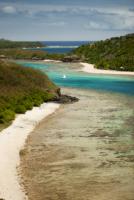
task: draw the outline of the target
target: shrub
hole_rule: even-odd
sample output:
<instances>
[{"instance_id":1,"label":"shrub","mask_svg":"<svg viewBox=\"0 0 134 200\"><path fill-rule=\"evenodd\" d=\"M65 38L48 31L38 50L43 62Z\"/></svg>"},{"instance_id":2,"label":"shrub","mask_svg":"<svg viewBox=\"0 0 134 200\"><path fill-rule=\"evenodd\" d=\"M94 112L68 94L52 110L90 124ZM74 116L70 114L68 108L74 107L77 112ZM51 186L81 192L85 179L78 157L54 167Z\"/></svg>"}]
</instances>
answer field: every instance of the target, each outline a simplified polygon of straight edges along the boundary
<instances>
[{"instance_id":1,"label":"shrub","mask_svg":"<svg viewBox=\"0 0 134 200\"><path fill-rule=\"evenodd\" d=\"M15 112L11 110L4 110L6 111L2 111L0 114L0 123L3 123L8 122L14 119L15 117Z\"/></svg>"},{"instance_id":2,"label":"shrub","mask_svg":"<svg viewBox=\"0 0 134 200\"><path fill-rule=\"evenodd\" d=\"M32 100L33 99L28 99L28 98L24 100L21 101L23 102L21 102L23 106L24 106L26 110L31 110L32 109L34 104Z\"/></svg>"},{"instance_id":3,"label":"shrub","mask_svg":"<svg viewBox=\"0 0 134 200\"><path fill-rule=\"evenodd\" d=\"M25 113L26 111L26 107L23 105L17 105L15 109L15 112L18 113Z\"/></svg>"},{"instance_id":4,"label":"shrub","mask_svg":"<svg viewBox=\"0 0 134 200\"><path fill-rule=\"evenodd\" d=\"M56 96L52 93L44 93L42 99L43 97L43 101L46 102L54 99L55 97Z\"/></svg>"},{"instance_id":5,"label":"shrub","mask_svg":"<svg viewBox=\"0 0 134 200\"><path fill-rule=\"evenodd\" d=\"M26 110L30 110L34 106L38 106L45 101L48 101L54 98L57 94L57 86L49 80L47 76L41 72L37 70L30 68L23 67L14 63L10 63L6 61L0 61L0 123L10 122L15 117L15 113L25 113ZM50 92L45 92L48 91Z\"/></svg>"}]
</instances>

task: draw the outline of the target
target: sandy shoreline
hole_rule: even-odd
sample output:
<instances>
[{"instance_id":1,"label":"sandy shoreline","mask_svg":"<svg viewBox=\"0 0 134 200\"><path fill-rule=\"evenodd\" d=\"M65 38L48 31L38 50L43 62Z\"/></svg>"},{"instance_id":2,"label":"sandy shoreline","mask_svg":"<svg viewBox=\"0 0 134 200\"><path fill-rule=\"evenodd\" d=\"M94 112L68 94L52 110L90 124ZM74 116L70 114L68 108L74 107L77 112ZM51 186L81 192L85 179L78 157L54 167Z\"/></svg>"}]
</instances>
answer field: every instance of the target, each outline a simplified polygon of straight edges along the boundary
<instances>
[{"instance_id":1,"label":"sandy shoreline","mask_svg":"<svg viewBox=\"0 0 134 200\"><path fill-rule=\"evenodd\" d=\"M121 71L107 70L98 69L94 68L94 65L93 64L85 63L81 62L80 64L84 67L79 71L81 71L94 74L104 74L119 75L130 75L134 76L134 72L125 71Z\"/></svg>"},{"instance_id":2,"label":"sandy shoreline","mask_svg":"<svg viewBox=\"0 0 134 200\"><path fill-rule=\"evenodd\" d=\"M18 115L11 125L7 128L0 132L0 158L1 162L0 167L0 199L2 198L6 200L22 200L27 199L24 192L19 184L19 179L17 169L18 164L19 166L20 160L19 153L25 143L25 141L30 132L32 132L37 124L43 119L52 113L57 109L59 108L59 104L53 103L44 103L39 107L35 107L30 111L28 111L24 114Z\"/></svg>"},{"instance_id":3,"label":"sandy shoreline","mask_svg":"<svg viewBox=\"0 0 134 200\"><path fill-rule=\"evenodd\" d=\"M93 74L99 74L114 75L119 75L130 76L134 76L134 72L126 71L120 71L110 70L96 69L94 66L94 64L91 64L83 62L77 62L79 63L72 62L72 64L76 63L74 64L79 64L79 65L84 67L80 68L79 66L78 70L75 71L80 71ZM67 63L71 64L70 62L64 62L59 60L45 59L44 60L38 61L33 61L38 63L42 62L40 63L58 63L56 64L64 63L66 64ZM33 62L32 59L30 62ZM24 61L26 60L21 60ZM29 60L27 61L29 62Z\"/></svg>"},{"instance_id":4,"label":"sandy shoreline","mask_svg":"<svg viewBox=\"0 0 134 200\"><path fill-rule=\"evenodd\" d=\"M75 95L80 100L73 104L66 104L61 106L56 113L42 123L30 134L21 155L21 175L25 190L28 194L30 200L108 200L132 200L134 195L134 191L133 187L134 183L134 172L133 174L134 164L133 160L134 158L133 152L134 148L133 143L133 126L132 122L133 116L133 98L118 94L114 94L89 90L78 89L62 88L62 94L66 94L71 96Z\"/></svg>"},{"instance_id":5,"label":"sandy shoreline","mask_svg":"<svg viewBox=\"0 0 134 200\"><path fill-rule=\"evenodd\" d=\"M45 62L49 62L47 63L51 62L50 63L52 62L53 63L62 63L62 61L58 60L46 59L42 61Z\"/></svg>"}]
</instances>

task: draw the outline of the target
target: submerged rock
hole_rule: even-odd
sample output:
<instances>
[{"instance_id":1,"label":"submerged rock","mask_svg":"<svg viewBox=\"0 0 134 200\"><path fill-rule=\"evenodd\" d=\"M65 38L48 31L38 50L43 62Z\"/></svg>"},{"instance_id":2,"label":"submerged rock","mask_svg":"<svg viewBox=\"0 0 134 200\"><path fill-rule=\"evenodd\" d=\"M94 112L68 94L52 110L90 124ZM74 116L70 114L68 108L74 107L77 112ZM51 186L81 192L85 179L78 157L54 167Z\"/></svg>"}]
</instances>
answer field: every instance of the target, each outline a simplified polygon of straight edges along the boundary
<instances>
[{"instance_id":1,"label":"submerged rock","mask_svg":"<svg viewBox=\"0 0 134 200\"><path fill-rule=\"evenodd\" d=\"M78 101L80 100L76 97L73 97L68 95L64 95L61 93L61 89L59 88L57 88L55 92L56 95L55 96L53 100L51 101L62 104L66 104L73 103Z\"/></svg>"},{"instance_id":2,"label":"submerged rock","mask_svg":"<svg viewBox=\"0 0 134 200\"><path fill-rule=\"evenodd\" d=\"M56 102L62 104L66 104L73 103L78 101L80 100L76 97L74 97L66 95L61 95L56 99L55 100Z\"/></svg>"}]
</instances>

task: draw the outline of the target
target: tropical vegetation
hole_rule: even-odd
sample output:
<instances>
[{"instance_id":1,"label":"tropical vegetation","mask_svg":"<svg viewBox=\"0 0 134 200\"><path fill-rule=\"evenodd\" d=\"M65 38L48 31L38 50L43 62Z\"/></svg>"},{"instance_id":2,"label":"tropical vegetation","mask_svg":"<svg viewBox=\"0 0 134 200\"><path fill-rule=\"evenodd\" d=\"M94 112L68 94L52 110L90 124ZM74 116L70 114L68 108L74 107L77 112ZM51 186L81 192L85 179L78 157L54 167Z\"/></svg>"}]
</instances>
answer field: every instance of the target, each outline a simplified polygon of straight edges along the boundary
<instances>
[{"instance_id":1,"label":"tropical vegetation","mask_svg":"<svg viewBox=\"0 0 134 200\"><path fill-rule=\"evenodd\" d=\"M5 124L11 122L14 118L16 113L25 113L26 110L30 110L34 106L39 106L41 103L55 99L58 94L58 90L59 90L56 85L49 80L47 76L40 71L31 68L27 68L14 63L9 62L5 61L0 61L0 124Z\"/></svg>"},{"instance_id":2,"label":"tropical vegetation","mask_svg":"<svg viewBox=\"0 0 134 200\"><path fill-rule=\"evenodd\" d=\"M25 49L27 50L21 49L0 49L0 58L6 59L4 58L11 59L24 59L28 60L26 59L32 60L30 59L35 60L41 60L48 59L61 60L65 57L64 56L63 54L48 54L47 52L39 50L31 50Z\"/></svg>"},{"instance_id":3,"label":"tropical vegetation","mask_svg":"<svg viewBox=\"0 0 134 200\"><path fill-rule=\"evenodd\" d=\"M95 42L92 44L86 44L81 46L73 51L72 54L79 56L81 59L82 60L90 63L95 64L96 68L107 69L117 70L128 71L134 71L134 34L127 34L129 35L118 37L116 37L102 41Z\"/></svg>"},{"instance_id":4,"label":"tropical vegetation","mask_svg":"<svg viewBox=\"0 0 134 200\"><path fill-rule=\"evenodd\" d=\"M40 42L36 41L38 42L34 41L14 41L2 39L0 39L0 49L16 48L30 48L39 47L43 47L44 45Z\"/></svg>"}]
</instances>

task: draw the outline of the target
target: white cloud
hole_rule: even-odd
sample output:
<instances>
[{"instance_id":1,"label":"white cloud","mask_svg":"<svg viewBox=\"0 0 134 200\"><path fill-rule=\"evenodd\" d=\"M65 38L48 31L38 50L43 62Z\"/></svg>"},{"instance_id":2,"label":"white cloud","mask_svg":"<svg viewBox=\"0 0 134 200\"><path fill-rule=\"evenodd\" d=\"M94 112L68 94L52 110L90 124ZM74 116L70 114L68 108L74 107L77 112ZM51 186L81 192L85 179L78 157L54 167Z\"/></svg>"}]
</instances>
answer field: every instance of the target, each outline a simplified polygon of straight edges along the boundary
<instances>
[{"instance_id":1,"label":"white cloud","mask_svg":"<svg viewBox=\"0 0 134 200\"><path fill-rule=\"evenodd\" d=\"M41 21L37 24L36 25L33 21L33 24L37 26L41 26L54 27L62 27L66 25L67 23L63 21L59 21L55 22L57 21L53 22L52 21L50 22Z\"/></svg>"},{"instance_id":2,"label":"white cloud","mask_svg":"<svg viewBox=\"0 0 134 200\"><path fill-rule=\"evenodd\" d=\"M47 24L50 26L59 26L60 27L65 26L66 23L64 22L55 22Z\"/></svg>"},{"instance_id":3,"label":"white cloud","mask_svg":"<svg viewBox=\"0 0 134 200\"><path fill-rule=\"evenodd\" d=\"M94 30L109 30L113 31L117 30L121 31L122 30L134 30L134 13L133 13L128 10L117 10L119 9L111 10L113 9L106 10L108 11L98 9L98 10L93 11L95 12L93 16L93 12L92 13L92 17L89 13L89 21L83 25L85 29Z\"/></svg>"},{"instance_id":4,"label":"white cloud","mask_svg":"<svg viewBox=\"0 0 134 200\"><path fill-rule=\"evenodd\" d=\"M113 7L93 6L95 7L88 6L82 5L84 6L74 5L59 5L41 4L43 5L37 4L16 4L11 3L13 4L10 5L6 4L0 9L3 13L8 14L14 14L14 13L18 14L18 18L19 20L19 16L24 16L24 18L32 21L35 23L45 23L49 26L55 26L59 27L64 26L67 24L73 27L80 26L78 27L84 26L84 29L93 30L102 30L106 31L108 30L112 31L119 30L119 31L124 30L134 30L134 15L133 8L129 9L131 8L121 6Z\"/></svg>"},{"instance_id":5,"label":"white cloud","mask_svg":"<svg viewBox=\"0 0 134 200\"><path fill-rule=\"evenodd\" d=\"M2 8L2 10L3 12L8 14L12 14L16 13L16 8L12 6L6 6Z\"/></svg>"},{"instance_id":6,"label":"white cloud","mask_svg":"<svg viewBox=\"0 0 134 200\"><path fill-rule=\"evenodd\" d=\"M98 23L100 22L90 21L89 23L84 25L85 28L88 29L97 30L102 29L100 30L104 29L103 30L110 28L109 27L107 23L101 23L103 22Z\"/></svg>"}]
</instances>

